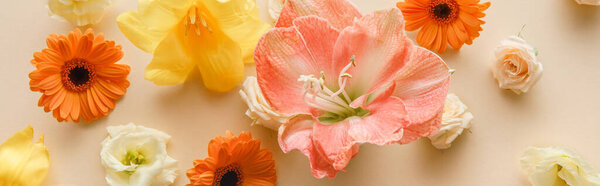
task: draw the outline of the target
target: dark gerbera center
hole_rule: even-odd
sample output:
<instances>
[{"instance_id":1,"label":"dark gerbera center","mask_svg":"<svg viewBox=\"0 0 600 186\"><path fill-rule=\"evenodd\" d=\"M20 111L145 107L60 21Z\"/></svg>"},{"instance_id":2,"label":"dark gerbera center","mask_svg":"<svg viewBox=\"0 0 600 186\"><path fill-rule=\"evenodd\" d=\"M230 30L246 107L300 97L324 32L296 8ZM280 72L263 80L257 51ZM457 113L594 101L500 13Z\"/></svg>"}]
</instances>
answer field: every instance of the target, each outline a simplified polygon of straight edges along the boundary
<instances>
[{"instance_id":1,"label":"dark gerbera center","mask_svg":"<svg viewBox=\"0 0 600 186\"><path fill-rule=\"evenodd\" d=\"M215 175L213 183L213 186L238 186L242 185L243 181L243 176L241 173L240 167L237 163L233 163L224 167L219 168L215 171Z\"/></svg>"},{"instance_id":2,"label":"dark gerbera center","mask_svg":"<svg viewBox=\"0 0 600 186\"><path fill-rule=\"evenodd\" d=\"M91 85L95 77L95 70L94 66L85 60L80 58L76 58L69 61L65 62L61 73L62 83L65 88L70 91L75 92L81 92L87 90Z\"/></svg>"},{"instance_id":3,"label":"dark gerbera center","mask_svg":"<svg viewBox=\"0 0 600 186\"><path fill-rule=\"evenodd\" d=\"M76 67L72 69L71 69L68 76L69 76L70 80L75 86L79 86L84 84L88 82L90 77L89 75L89 71L86 68L82 67Z\"/></svg>"},{"instance_id":4,"label":"dark gerbera center","mask_svg":"<svg viewBox=\"0 0 600 186\"><path fill-rule=\"evenodd\" d=\"M433 13L436 17L441 19L448 18L448 17L452 11L448 4L438 4L440 5L436 5L433 9Z\"/></svg>"},{"instance_id":5,"label":"dark gerbera center","mask_svg":"<svg viewBox=\"0 0 600 186\"><path fill-rule=\"evenodd\" d=\"M428 11L429 14L431 18L435 20L438 24L448 24L455 20L458 16L459 10L459 6L456 2L455 0L432 0L429 6Z\"/></svg>"}]
</instances>

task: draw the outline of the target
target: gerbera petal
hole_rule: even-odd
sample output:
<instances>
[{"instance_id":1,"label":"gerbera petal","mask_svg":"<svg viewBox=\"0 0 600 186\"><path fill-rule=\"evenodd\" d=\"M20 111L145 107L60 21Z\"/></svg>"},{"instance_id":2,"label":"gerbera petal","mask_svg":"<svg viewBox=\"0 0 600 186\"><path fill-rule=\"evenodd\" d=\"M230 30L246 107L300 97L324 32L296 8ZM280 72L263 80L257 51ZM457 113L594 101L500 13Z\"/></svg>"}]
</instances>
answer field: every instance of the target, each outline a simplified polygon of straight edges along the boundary
<instances>
[{"instance_id":1,"label":"gerbera petal","mask_svg":"<svg viewBox=\"0 0 600 186\"><path fill-rule=\"evenodd\" d=\"M80 116L81 110L80 111L81 106L80 101L80 95L78 94L73 94L72 108L71 111L70 115L71 117L74 121L78 121Z\"/></svg>"},{"instance_id":2,"label":"gerbera petal","mask_svg":"<svg viewBox=\"0 0 600 186\"><path fill-rule=\"evenodd\" d=\"M114 101L111 99L107 97L107 93L106 93L102 91L103 87L100 85L95 85L93 90L94 90L96 94L95 94L102 103L110 109L113 109L115 105Z\"/></svg>"},{"instance_id":3,"label":"gerbera petal","mask_svg":"<svg viewBox=\"0 0 600 186\"><path fill-rule=\"evenodd\" d=\"M125 79L128 75L130 71L130 67L128 65L120 64L110 64L112 65L102 66L97 68L97 75L108 78Z\"/></svg>"},{"instance_id":4,"label":"gerbera petal","mask_svg":"<svg viewBox=\"0 0 600 186\"><path fill-rule=\"evenodd\" d=\"M195 65L190 57L186 54L181 42L175 33L170 33L156 48L152 62L146 67L145 78L151 81L158 85L171 85L183 83L187 78L188 75Z\"/></svg>"},{"instance_id":5,"label":"gerbera petal","mask_svg":"<svg viewBox=\"0 0 600 186\"><path fill-rule=\"evenodd\" d=\"M118 61L123 57L123 53L120 47L121 46L111 46L111 44L107 44L107 48L103 51L99 50L101 49L100 47L98 50L94 50L87 59L90 63L100 65L112 64ZM103 46L98 46L101 47Z\"/></svg>"},{"instance_id":6,"label":"gerbera petal","mask_svg":"<svg viewBox=\"0 0 600 186\"><path fill-rule=\"evenodd\" d=\"M52 96L51 100L49 101L50 105L50 110L54 110L59 108L59 107L63 102L66 96L68 91L63 89L64 90L59 91L56 95Z\"/></svg>"},{"instance_id":7,"label":"gerbera petal","mask_svg":"<svg viewBox=\"0 0 600 186\"><path fill-rule=\"evenodd\" d=\"M455 26L449 25L451 26L446 26L445 28L448 34L448 43L455 49L460 49L463 43L461 41L457 33L455 32L454 27Z\"/></svg>"},{"instance_id":8,"label":"gerbera petal","mask_svg":"<svg viewBox=\"0 0 600 186\"><path fill-rule=\"evenodd\" d=\"M409 56L412 44L405 35L402 14L398 9L388 9L374 12L356 20L353 26L345 28L340 35L336 43L334 51L334 65L337 69L341 69L349 63L351 58L354 57L356 66L346 71L354 77L350 79L350 90L363 90L363 92L355 92L354 94L362 95L368 92L372 92L390 83L393 79L395 74L405 65L404 63ZM335 75L336 78L339 71Z\"/></svg>"},{"instance_id":9,"label":"gerbera petal","mask_svg":"<svg viewBox=\"0 0 600 186\"><path fill-rule=\"evenodd\" d=\"M419 32L416 39L417 43L422 46L428 48L433 44L436 37L438 33L437 32L437 28L438 26L433 23L429 22L427 22Z\"/></svg>"},{"instance_id":10,"label":"gerbera petal","mask_svg":"<svg viewBox=\"0 0 600 186\"><path fill-rule=\"evenodd\" d=\"M83 58L87 58L93 46L93 35L89 34L87 34L82 37L79 38L78 43L75 50L74 57Z\"/></svg>"},{"instance_id":11,"label":"gerbera petal","mask_svg":"<svg viewBox=\"0 0 600 186\"><path fill-rule=\"evenodd\" d=\"M100 111L104 114L108 113L109 109L107 105L104 104L97 92L95 87L93 86L94 87L90 87L90 89L88 89L90 92L92 97L95 104L96 105L90 105L90 107L92 106L96 106L99 110Z\"/></svg>"},{"instance_id":12,"label":"gerbera petal","mask_svg":"<svg viewBox=\"0 0 600 186\"><path fill-rule=\"evenodd\" d=\"M56 74L48 76L46 78L40 81L36 87L37 87L43 90L51 89L57 86L61 83L61 78L59 74Z\"/></svg>"},{"instance_id":13,"label":"gerbera petal","mask_svg":"<svg viewBox=\"0 0 600 186\"><path fill-rule=\"evenodd\" d=\"M98 107L95 102L92 94L91 89L87 89L85 94L86 94L87 105L90 111L93 116L97 116L100 115L99 112Z\"/></svg>"},{"instance_id":14,"label":"gerbera petal","mask_svg":"<svg viewBox=\"0 0 600 186\"><path fill-rule=\"evenodd\" d=\"M352 26L353 19L363 17L354 4L346 0L330 0L326 1L320 0L287 0L283 8L279 18L276 24L276 27L289 27L293 25L293 22L296 18L309 15L315 15L329 21L336 29L342 29L348 26Z\"/></svg>"},{"instance_id":15,"label":"gerbera petal","mask_svg":"<svg viewBox=\"0 0 600 186\"><path fill-rule=\"evenodd\" d=\"M279 144L283 152L287 153L293 150L298 150L307 156L309 160L312 174L317 178L330 177L335 177L337 172L329 162L327 158L320 153L315 147L313 143L313 129L314 121L309 115L301 115L291 119L288 123L284 124L279 128L278 137Z\"/></svg>"},{"instance_id":16,"label":"gerbera petal","mask_svg":"<svg viewBox=\"0 0 600 186\"><path fill-rule=\"evenodd\" d=\"M72 47L70 42L66 39L61 38L58 42L58 46L59 48L58 52L61 57L62 55L62 59L70 59L72 58L72 54L73 52L71 47Z\"/></svg>"},{"instance_id":17,"label":"gerbera petal","mask_svg":"<svg viewBox=\"0 0 600 186\"><path fill-rule=\"evenodd\" d=\"M433 43L429 49L430 49L435 52L441 53L440 50L442 45L444 32L442 32L442 26L436 26L436 31L434 31L438 34L436 35Z\"/></svg>"},{"instance_id":18,"label":"gerbera petal","mask_svg":"<svg viewBox=\"0 0 600 186\"><path fill-rule=\"evenodd\" d=\"M178 24L181 19L185 16L192 2L191 0L140 0L138 3L138 10L134 11L129 11L118 16L117 19L118 26L125 36L137 47L147 52L152 53L162 40L167 36L174 26Z\"/></svg>"},{"instance_id":19,"label":"gerbera petal","mask_svg":"<svg viewBox=\"0 0 600 186\"><path fill-rule=\"evenodd\" d=\"M253 58L254 50L259 39L271 26L260 19L257 4L255 0L235 0L225 1L203 0L204 4L214 18L219 21L219 26L224 33L240 46L244 62L249 63L253 63Z\"/></svg>"},{"instance_id":20,"label":"gerbera petal","mask_svg":"<svg viewBox=\"0 0 600 186\"><path fill-rule=\"evenodd\" d=\"M296 80L302 75L311 75L320 76L320 72L323 71L329 79L337 78L336 70L331 63L332 57L333 46L340 32L332 27L326 20L312 16L299 18L294 21L294 26L289 28L276 28L269 31L259 42L255 54L255 58L258 82L265 96L276 110L282 113L289 114L303 113L308 114L310 109L304 103L302 96L303 92L301 83Z\"/></svg>"},{"instance_id":21,"label":"gerbera petal","mask_svg":"<svg viewBox=\"0 0 600 186\"><path fill-rule=\"evenodd\" d=\"M441 111L448 90L450 74L449 69L442 59L435 54L421 47L415 47L408 61L396 76L396 87L393 95L399 97L404 103L409 114L409 117L412 123L422 123L430 120L438 115Z\"/></svg>"},{"instance_id":22,"label":"gerbera petal","mask_svg":"<svg viewBox=\"0 0 600 186\"><path fill-rule=\"evenodd\" d=\"M58 35L57 35L53 33L52 33L47 37L46 42L46 43L49 49L57 50L59 49L58 42Z\"/></svg>"},{"instance_id":23,"label":"gerbera petal","mask_svg":"<svg viewBox=\"0 0 600 186\"><path fill-rule=\"evenodd\" d=\"M68 92L67 92L64 100L60 107L60 114L59 116L64 119L67 118L67 117L71 112L73 105L74 97L74 93Z\"/></svg>"}]
</instances>

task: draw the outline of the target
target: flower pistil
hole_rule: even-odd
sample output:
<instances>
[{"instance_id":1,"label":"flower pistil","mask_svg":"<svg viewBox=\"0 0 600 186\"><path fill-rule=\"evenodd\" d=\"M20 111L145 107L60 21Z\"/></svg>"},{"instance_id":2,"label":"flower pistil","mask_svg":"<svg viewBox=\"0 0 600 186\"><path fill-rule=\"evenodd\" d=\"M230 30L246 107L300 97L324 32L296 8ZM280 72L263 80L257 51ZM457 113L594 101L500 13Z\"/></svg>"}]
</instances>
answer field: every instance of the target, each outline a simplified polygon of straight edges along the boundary
<instances>
[{"instance_id":1,"label":"flower pistil","mask_svg":"<svg viewBox=\"0 0 600 186\"><path fill-rule=\"evenodd\" d=\"M368 111L359 107L355 108L351 107L350 105L353 101L348 94L345 89L348 79L353 77L347 71L352 67L356 67L356 65L353 55L348 65L343 68L338 76L339 91L334 92L325 85L325 74L321 70L321 77L317 79L314 75L301 75L298 81L304 83L303 89L304 89L303 97L306 104L319 110L324 111L324 113L318 118L321 123L326 124L332 124L354 116L363 117L368 115Z\"/></svg>"}]
</instances>

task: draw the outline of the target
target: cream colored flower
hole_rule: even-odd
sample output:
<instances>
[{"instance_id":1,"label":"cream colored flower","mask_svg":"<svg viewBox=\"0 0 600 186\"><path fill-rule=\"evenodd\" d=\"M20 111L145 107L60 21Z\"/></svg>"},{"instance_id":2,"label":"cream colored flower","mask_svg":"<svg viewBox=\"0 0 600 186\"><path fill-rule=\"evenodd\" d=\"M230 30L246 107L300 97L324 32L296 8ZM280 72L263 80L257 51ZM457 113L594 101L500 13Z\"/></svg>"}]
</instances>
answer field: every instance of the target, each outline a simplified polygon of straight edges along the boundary
<instances>
[{"instance_id":1,"label":"cream colored flower","mask_svg":"<svg viewBox=\"0 0 600 186\"><path fill-rule=\"evenodd\" d=\"M107 174L105 178L108 184L112 186L145 186L154 185L152 186L167 185L172 184L176 176L177 162L166 153L166 145L170 138L170 136L160 131L153 129L135 125L131 123L127 125L107 127L109 135L102 143L101 157L102 163L106 169Z\"/></svg>"},{"instance_id":2,"label":"cream colored flower","mask_svg":"<svg viewBox=\"0 0 600 186\"><path fill-rule=\"evenodd\" d=\"M288 121L290 117L289 115L279 113L272 108L262 93L257 81L257 78L253 76L248 76L243 84L243 86L239 93L242 98L246 103L248 105L248 109L245 114L249 117L254 120L253 124L259 124L264 126L273 130L278 130L279 126Z\"/></svg>"},{"instance_id":3,"label":"cream colored flower","mask_svg":"<svg viewBox=\"0 0 600 186\"><path fill-rule=\"evenodd\" d=\"M112 0L48 0L48 7L50 11L50 15L56 18L61 17L76 26L82 26L95 24L99 22L102 18L106 9L110 6Z\"/></svg>"},{"instance_id":4,"label":"cream colored flower","mask_svg":"<svg viewBox=\"0 0 600 186\"><path fill-rule=\"evenodd\" d=\"M596 186L600 185L600 175L589 165L576 154L568 150L555 147L542 148L534 147L529 147L521 159L521 168L528 174L529 179L533 186Z\"/></svg>"},{"instance_id":5,"label":"cream colored flower","mask_svg":"<svg viewBox=\"0 0 600 186\"><path fill-rule=\"evenodd\" d=\"M541 76L543 69L542 64L538 61L535 50L534 48L521 38L516 36L511 36L501 42L501 45L495 50L495 63L493 67L493 76L497 79L500 88L509 89L518 94L527 92L536 82Z\"/></svg>"},{"instance_id":6,"label":"cream colored flower","mask_svg":"<svg viewBox=\"0 0 600 186\"><path fill-rule=\"evenodd\" d=\"M576 2L580 4L591 5L600 5L600 0L575 0Z\"/></svg>"},{"instance_id":7,"label":"cream colored flower","mask_svg":"<svg viewBox=\"0 0 600 186\"><path fill-rule=\"evenodd\" d=\"M266 8L260 8L261 14L264 14L269 15L262 21L264 21L272 25L275 25L277 21L285 3L285 0L263 0L266 1Z\"/></svg>"},{"instance_id":8,"label":"cream colored flower","mask_svg":"<svg viewBox=\"0 0 600 186\"><path fill-rule=\"evenodd\" d=\"M465 129L470 127L470 122L473 118L473 115L469 112L465 111L469 108L454 94L451 93L447 95L443 111L441 127L438 133L428 138L432 141L432 145L439 149L446 149L452 146L450 145Z\"/></svg>"}]
</instances>

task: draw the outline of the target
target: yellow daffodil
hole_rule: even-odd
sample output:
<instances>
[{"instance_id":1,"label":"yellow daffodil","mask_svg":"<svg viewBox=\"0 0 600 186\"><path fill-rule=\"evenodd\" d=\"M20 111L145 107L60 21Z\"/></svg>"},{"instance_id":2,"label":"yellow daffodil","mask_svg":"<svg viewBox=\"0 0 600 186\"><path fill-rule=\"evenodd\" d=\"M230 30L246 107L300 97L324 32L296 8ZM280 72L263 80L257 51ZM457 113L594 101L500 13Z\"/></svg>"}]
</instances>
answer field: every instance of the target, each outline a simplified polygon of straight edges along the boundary
<instances>
[{"instance_id":1,"label":"yellow daffodil","mask_svg":"<svg viewBox=\"0 0 600 186\"><path fill-rule=\"evenodd\" d=\"M117 20L120 29L131 42L141 49L154 55L152 61L146 69L145 78L159 85L171 85L183 83L193 68L197 66L201 74L205 86L210 90L222 92L230 90L242 81L244 70L244 63L252 63L254 47L264 32L270 28L269 24L260 20L256 0L139 0L138 10L130 11L120 15Z\"/></svg>"},{"instance_id":2,"label":"yellow daffodil","mask_svg":"<svg viewBox=\"0 0 600 186\"><path fill-rule=\"evenodd\" d=\"M44 143L44 138L43 134L35 144L32 144L33 136L33 128L30 126L25 129L16 133L15 135L7 139L0 147L0 186L33 186L40 185L45 178L49 167L49 155Z\"/></svg>"}]
</instances>

